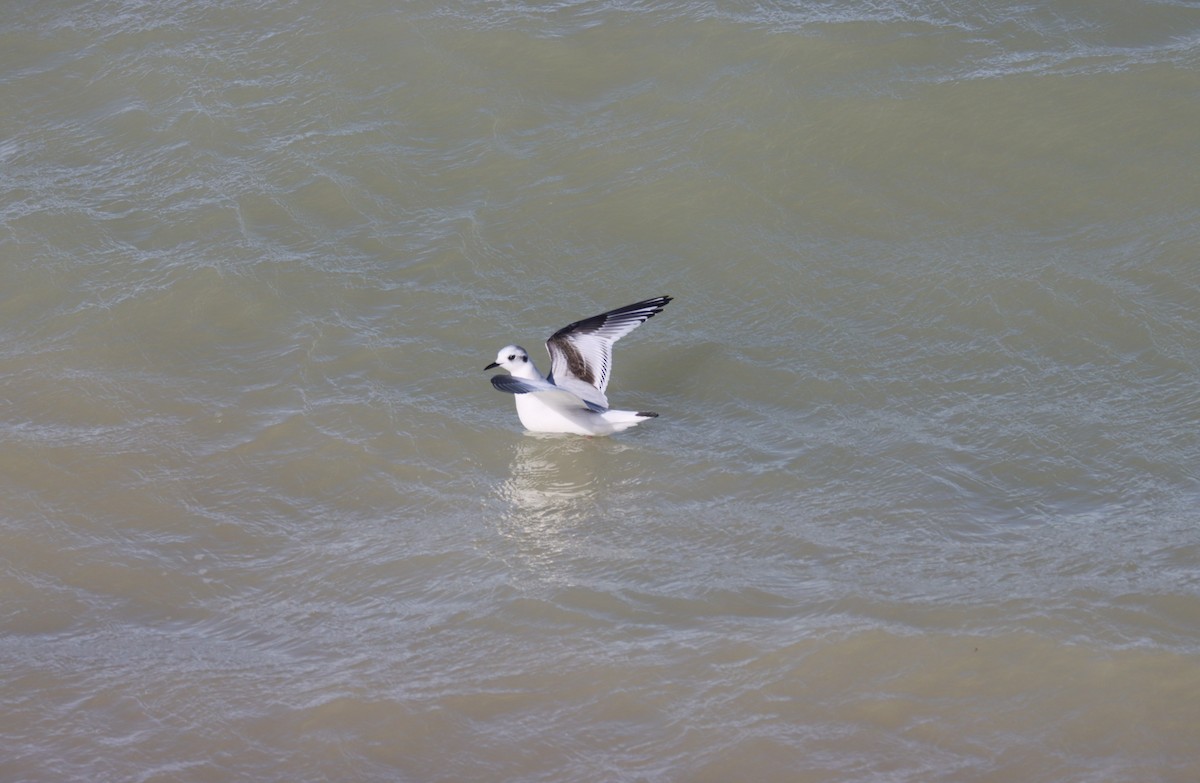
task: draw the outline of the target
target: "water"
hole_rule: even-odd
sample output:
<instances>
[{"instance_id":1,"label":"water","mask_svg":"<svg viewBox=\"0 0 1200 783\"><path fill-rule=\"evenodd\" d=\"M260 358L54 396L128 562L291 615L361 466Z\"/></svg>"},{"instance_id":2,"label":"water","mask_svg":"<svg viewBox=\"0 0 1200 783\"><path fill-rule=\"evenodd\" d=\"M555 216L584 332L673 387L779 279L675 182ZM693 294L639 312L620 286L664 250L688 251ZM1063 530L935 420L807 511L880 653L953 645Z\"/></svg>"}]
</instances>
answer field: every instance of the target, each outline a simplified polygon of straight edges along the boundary
<instances>
[{"instance_id":1,"label":"water","mask_svg":"<svg viewBox=\"0 0 1200 783\"><path fill-rule=\"evenodd\" d=\"M1168 781L1200 780L1200 402L1200 178L1200 9L1195 2L615 3L128 3L13 3L0 23L0 608L0 780L43 781ZM663 416L611 440L528 436L481 369L509 341L531 347L576 318L662 293L677 300L618 346L611 400Z\"/></svg>"}]
</instances>

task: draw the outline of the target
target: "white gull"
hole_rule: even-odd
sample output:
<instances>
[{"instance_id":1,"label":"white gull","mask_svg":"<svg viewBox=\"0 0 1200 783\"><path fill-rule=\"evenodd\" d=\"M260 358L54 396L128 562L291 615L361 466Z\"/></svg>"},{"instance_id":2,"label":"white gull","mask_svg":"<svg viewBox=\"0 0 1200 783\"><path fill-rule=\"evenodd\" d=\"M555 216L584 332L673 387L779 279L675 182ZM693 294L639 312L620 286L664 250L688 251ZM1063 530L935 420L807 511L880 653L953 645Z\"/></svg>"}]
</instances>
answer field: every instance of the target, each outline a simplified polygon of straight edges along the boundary
<instances>
[{"instance_id":1,"label":"white gull","mask_svg":"<svg viewBox=\"0 0 1200 783\"><path fill-rule=\"evenodd\" d=\"M551 374L545 377L537 370L526 351L518 345L505 345L485 370L500 367L511 374L493 376L490 381L496 389L514 394L519 419L528 430L535 432L570 433L591 436L605 436L631 427L659 414L610 409L605 393L612 367L612 344L663 309L673 297L661 296L635 303L575 322L555 332L546 343L551 360Z\"/></svg>"}]
</instances>

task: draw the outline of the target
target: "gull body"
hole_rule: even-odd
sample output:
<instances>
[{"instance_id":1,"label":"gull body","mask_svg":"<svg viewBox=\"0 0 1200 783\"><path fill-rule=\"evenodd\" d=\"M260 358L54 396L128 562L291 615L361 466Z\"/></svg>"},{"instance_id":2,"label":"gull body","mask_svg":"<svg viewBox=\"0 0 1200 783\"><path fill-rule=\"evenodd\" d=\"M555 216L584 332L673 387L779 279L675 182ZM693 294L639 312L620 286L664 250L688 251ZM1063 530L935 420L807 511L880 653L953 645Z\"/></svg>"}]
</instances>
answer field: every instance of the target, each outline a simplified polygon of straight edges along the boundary
<instances>
[{"instance_id":1,"label":"gull body","mask_svg":"<svg viewBox=\"0 0 1200 783\"><path fill-rule=\"evenodd\" d=\"M611 345L664 308L672 297L664 296L646 300L575 322L554 333L546 343L551 359L551 374L544 377L537 369L526 350L517 345L506 345L485 369L502 368L510 374L493 376L491 382L496 389L514 394L518 416L525 428L533 432L566 433L590 436L607 435L624 430L659 414L610 409L605 393L612 366Z\"/></svg>"}]
</instances>

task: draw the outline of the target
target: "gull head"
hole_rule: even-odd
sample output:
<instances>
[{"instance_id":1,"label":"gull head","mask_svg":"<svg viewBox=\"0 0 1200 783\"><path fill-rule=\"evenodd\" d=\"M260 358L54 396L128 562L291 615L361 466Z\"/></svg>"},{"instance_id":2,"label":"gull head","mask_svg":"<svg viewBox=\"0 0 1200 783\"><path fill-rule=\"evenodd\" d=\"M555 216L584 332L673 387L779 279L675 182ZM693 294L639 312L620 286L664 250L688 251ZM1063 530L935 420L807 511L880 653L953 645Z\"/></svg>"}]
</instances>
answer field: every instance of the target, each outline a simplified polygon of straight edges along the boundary
<instances>
[{"instance_id":1,"label":"gull head","mask_svg":"<svg viewBox=\"0 0 1200 783\"><path fill-rule=\"evenodd\" d=\"M515 375L526 375L531 365L527 352L518 345L508 345L501 349L498 353L495 361L483 369L488 370L499 367L506 370Z\"/></svg>"}]
</instances>

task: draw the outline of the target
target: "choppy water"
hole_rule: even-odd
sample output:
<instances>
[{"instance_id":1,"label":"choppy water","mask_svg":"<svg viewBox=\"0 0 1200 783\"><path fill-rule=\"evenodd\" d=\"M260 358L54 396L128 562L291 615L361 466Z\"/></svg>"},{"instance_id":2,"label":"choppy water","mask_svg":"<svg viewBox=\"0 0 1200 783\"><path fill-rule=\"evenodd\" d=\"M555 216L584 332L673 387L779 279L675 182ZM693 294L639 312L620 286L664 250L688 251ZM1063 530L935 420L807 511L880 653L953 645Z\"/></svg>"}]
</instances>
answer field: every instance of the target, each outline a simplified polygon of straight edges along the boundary
<instances>
[{"instance_id":1,"label":"choppy water","mask_svg":"<svg viewBox=\"0 0 1200 783\"><path fill-rule=\"evenodd\" d=\"M1200 6L1183 0L1100 2L505 3L121 2L12 2L0 22L0 773L2 781L1076 781L1189 783L1200 776ZM527 436L481 369L505 342L531 347L568 321L660 293L677 301L618 346L611 400L663 416L611 440Z\"/></svg>"}]
</instances>

